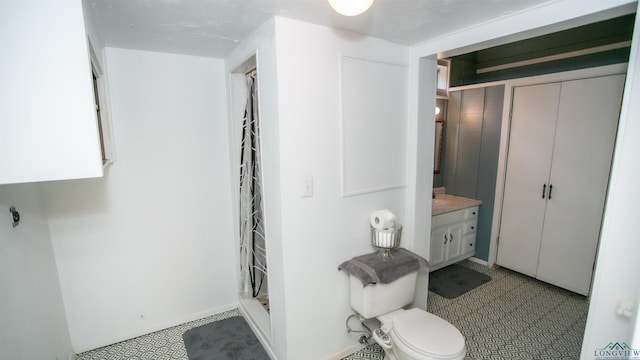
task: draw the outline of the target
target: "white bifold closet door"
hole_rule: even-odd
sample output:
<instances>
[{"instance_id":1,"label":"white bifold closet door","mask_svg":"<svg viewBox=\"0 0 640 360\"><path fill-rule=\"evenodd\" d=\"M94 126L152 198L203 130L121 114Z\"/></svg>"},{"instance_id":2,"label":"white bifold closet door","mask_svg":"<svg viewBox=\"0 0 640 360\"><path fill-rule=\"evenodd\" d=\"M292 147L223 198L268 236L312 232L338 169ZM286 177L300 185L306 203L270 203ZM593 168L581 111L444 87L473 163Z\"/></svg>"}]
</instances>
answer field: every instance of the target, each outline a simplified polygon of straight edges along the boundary
<instances>
[{"instance_id":1,"label":"white bifold closet door","mask_svg":"<svg viewBox=\"0 0 640 360\"><path fill-rule=\"evenodd\" d=\"M589 293L607 187L625 75L613 75L579 80L520 87L514 89L510 138L497 264L581 294Z\"/></svg>"},{"instance_id":2,"label":"white bifold closet door","mask_svg":"<svg viewBox=\"0 0 640 360\"><path fill-rule=\"evenodd\" d=\"M510 138L499 245L497 261L499 265L512 269L535 278L537 272L538 256L546 207L546 203L542 198L542 192L546 192L552 155L556 121L560 90L560 83L518 87L514 89Z\"/></svg>"}]
</instances>

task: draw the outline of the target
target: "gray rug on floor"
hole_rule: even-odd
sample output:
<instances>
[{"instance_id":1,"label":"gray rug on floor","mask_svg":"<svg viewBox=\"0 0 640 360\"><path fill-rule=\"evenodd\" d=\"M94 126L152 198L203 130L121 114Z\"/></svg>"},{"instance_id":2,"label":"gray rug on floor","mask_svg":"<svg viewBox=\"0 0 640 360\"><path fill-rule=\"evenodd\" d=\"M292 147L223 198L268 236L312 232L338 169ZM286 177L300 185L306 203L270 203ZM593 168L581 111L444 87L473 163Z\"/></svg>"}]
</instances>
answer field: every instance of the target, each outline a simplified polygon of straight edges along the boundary
<instances>
[{"instance_id":1,"label":"gray rug on floor","mask_svg":"<svg viewBox=\"0 0 640 360\"><path fill-rule=\"evenodd\" d=\"M429 290L434 292L439 295L449 299L455 298L491 280L490 276L457 264L453 264L430 273L429 276Z\"/></svg>"},{"instance_id":2,"label":"gray rug on floor","mask_svg":"<svg viewBox=\"0 0 640 360\"><path fill-rule=\"evenodd\" d=\"M228 318L213 322L188 330L183 334L183 338L189 360L270 360L264 349L244 319L238 316Z\"/></svg>"}]
</instances>

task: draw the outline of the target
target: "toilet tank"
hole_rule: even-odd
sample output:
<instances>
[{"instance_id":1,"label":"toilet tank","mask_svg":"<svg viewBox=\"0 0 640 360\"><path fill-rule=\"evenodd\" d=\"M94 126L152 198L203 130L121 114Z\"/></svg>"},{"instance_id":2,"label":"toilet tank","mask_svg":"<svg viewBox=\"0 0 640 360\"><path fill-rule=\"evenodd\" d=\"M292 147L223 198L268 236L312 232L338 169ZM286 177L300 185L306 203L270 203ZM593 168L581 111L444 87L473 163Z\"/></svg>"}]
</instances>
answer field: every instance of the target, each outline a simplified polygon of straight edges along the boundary
<instances>
[{"instance_id":1,"label":"toilet tank","mask_svg":"<svg viewBox=\"0 0 640 360\"><path fill-rule=\"evenodd\" d=\"M350 289L351 307L359 314L368 319L399 309L413 301L415 290L417 273L413 272L387 284L379 284L363 286L361 281L350 274Z\"/></svg>"}]
</instances>

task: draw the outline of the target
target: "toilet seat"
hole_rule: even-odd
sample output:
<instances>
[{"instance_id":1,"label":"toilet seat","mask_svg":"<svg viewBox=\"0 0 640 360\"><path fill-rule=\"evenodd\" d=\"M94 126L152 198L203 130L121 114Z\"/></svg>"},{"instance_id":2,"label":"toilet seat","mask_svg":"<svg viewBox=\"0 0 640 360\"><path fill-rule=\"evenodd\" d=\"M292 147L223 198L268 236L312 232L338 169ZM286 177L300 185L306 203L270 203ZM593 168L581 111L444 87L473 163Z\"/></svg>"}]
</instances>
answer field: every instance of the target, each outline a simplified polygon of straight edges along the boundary
<instances>
[{"instance_id":1,"label":"toilet seat","mask_svg":"<svg viewBox=\"0 0 640 360\"><path fill-rule=\"evenodd\" d=\"M445 320L435 315L429 313L417 308L408 310L397 313L392 319L393 327L392 332L395 334L396 346L400 345L415 353L427 358L440 359L460 359L464 358L465 352L465 342L464 338L457 328Z\"/></svg>"}]
</instances>

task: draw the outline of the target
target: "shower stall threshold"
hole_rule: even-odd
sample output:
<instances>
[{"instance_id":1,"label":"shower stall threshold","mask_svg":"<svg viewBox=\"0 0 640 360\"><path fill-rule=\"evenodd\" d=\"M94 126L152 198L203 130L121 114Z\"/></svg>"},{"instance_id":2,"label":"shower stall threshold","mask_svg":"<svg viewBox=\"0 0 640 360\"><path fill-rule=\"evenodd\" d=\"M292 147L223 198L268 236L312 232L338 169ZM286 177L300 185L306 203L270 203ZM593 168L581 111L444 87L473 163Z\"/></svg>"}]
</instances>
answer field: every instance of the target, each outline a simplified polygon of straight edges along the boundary
<instances>
[{"instance_id":1,"label":"shower stall threshold","mask_svg":"<svg viewBox=\"0 0 640 360\"><path fill-rule=\"evenodd\" d=\"M240 309L242 310L243 314L258 336L259 337L264 337L269 343L271 340L271 328L270 315L259 301L255 298L241 298L240 303Z\"/></svg>"},{"instance_id":2,"label":"shower stall threshold","mask_svg":"<svg viewBox=\"0 0 640 360\"><path fill-rule=\"evenodd\" d=\"M260 295L256 297L256 300L260 302L260 303L267 312L270 313L270 309L269 300L268 294L264 295Z\"/></svg>"}]
</instances>

